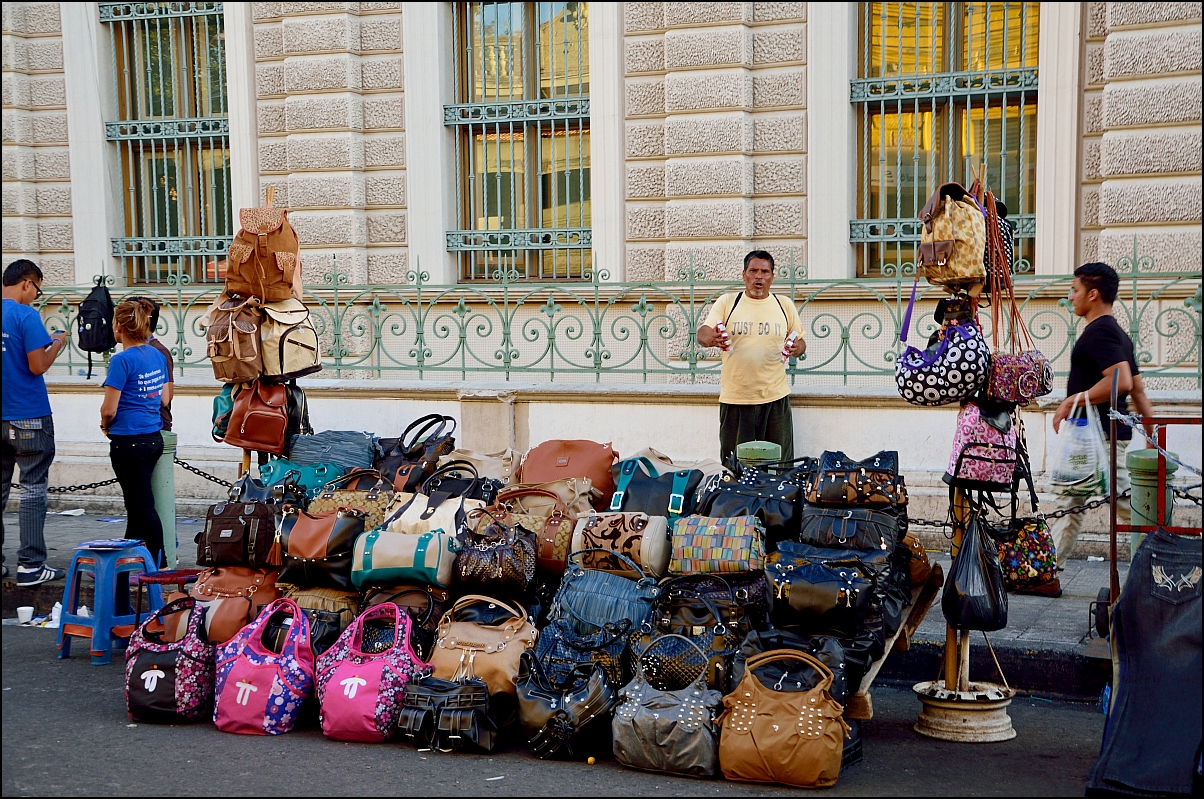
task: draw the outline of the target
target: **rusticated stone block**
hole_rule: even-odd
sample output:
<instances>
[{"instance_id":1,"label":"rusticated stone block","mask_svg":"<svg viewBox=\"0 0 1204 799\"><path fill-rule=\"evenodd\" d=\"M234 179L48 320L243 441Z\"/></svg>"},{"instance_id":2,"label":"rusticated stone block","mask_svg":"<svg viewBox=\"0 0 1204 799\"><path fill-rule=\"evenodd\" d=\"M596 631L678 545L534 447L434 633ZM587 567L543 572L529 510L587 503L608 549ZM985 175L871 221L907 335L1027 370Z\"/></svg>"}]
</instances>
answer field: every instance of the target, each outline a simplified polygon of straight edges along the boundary
<instances>
[{"instance_id":1,"label":"rusticated stone block","mask_svg":"<svg viewBox=\"0 0 1204 799\"><path fill-rule=\"evenodd\" d=\"M282 29L279 25L256 25L254 31L254 52L256 60L282 58L284 54L283 48Z\"/></svg>"},{"instance_id":2,"label":"rusticated stone block","mask_svg":"<svg viewBox=\"0 0 1204 799\"><path fill-rule=\"evenodd\" d=\"M362 4L358 2L310 2L293 0L295 1L282 4L286 16L302 16L318 12L337 11L358 12Z\"/></svg>"},{"instance_id":3,"label":"rusticated stone block","mask_svg":"<svg viewBox=\"0 0 1204 799\"><path fill-rule=\"evenodd\" d=\"M328 51L347 51L358 52L360 48L360 23L358 18L351 16L321 16L317 17L286 18L283 23L283 47L285 54L299 54Z\"/></svg>"},{"instance_id":4,"label":"rusticated stone block","mask_svg":"<svg viewBox=\"0 0 1204 799\"><path fill-rule=\"evenodd\" d=\"M787 20L806 20L806 2L755 2L754 7L753 17L755 22L767 22Z\"/></svg>"},{"instance_id":5,"label":"rusticated stone block","mask_svg":"<svg viewBox=\"0 0 1204 799\"><path fill-rule=\"evenodd\" d=\"M289 58L285 64L285 91L291 94L337 89L359 90L362 85L360 57L350 53L330 56L306 58Z\"/></svg>"},{"instance_id":6,"label":"rusticated stone block","mask_svg":"<svg viewBox=\"0 0 1204 799\"><path fill-rule=\"evenodd\" d=\"M39 76L31 77L29 82L30 102L31 107L44 107L53 106L62 107L66 106L65 87L65 79L61 76Z\"/></svg>"},{"instance_id":7,"label":"rusticated stone block","mask_svg":"<svg viewBox=\"0 0 1204 799\"><path fill-rule=\"evenodd\" d=\"M3 75L2 82L2 101L5 106L26 110L30 108L31 103L30 88L30 78L26 75L10 72Z\"/></svg>"},{"instance_id":8,"label":"rusticated stone block","mask_svg":"<svg viewBox=\"0 0 1204 799\"><path fill-rule=\"evenodd\" d=\"M366 19L361 22L360 47L363 51L377 50L381 51L398 52L402 49L401 19Z\"/></svg>"},{"instance_id":9,"label":"rusticated stone block","mask_svg":"<svg viewBox=\"0 0 1204 799\"><path fill-rule=\"evenodd\" d=\"M349 133L341 133L318 136L289 136L287 146L289 171L314 170L360 169L364 168L364 147L362 138L359 134Z\"/></svg>"},{"instance_id":10,"label":"rusticated stone block","mask_svg":"<svg viewBox=\"0 0 1204 799\"><path fill-rule=\"evenodd\" d=\"M805 200L792 200L757 201L754 205L754 234L758 236L801 236L806 234Z\"/></svg>"},{"instance_id":11,"label":"rusticated stone block","mask_svg":"<svg viewBox=\"0 0 1204 799\"><path fill-rule=\"evenodd\" d=\"M405 126L404 110L404 101L401 96L374 96L364 97L363 108L364 127L368 130L377 130L386 129L403 130Z\"/></svg>"},{"instance_id":12,"label":"rusticated stone block","mask_svg":"<svg viewBox=\"0 0 1204 799\"><path fill-rule=\"evenodd\" d=\"M626 250L626 271L625 280L631 282L660 282L665 280L665 250L663 246L639 246L627 245Z\"/></svg>"},{"instance_id":13,"label":"rusticated stone block","mask_svg":"<svg viewBox=\"0 0 1204 799\"><path fill-rule=\"evenodd\" d=\"M663 9L663 3L655 2L625 2L623 6L625 31L629 33L642 31L657 30L664 26Z\"/></svg>"},{"instance_id":14,"label":"rusticated stone block","mask_svg":"<svg viewBox=\"0 0 1204 799\"><path fill-rule=\"evenodd\" d=\"M665 279L670 280L686 279L691 265L695 271L703 270L706 280L714 280L739 279L743 266L743 258L753 247L750 242L743 241L736 243L696 242L672 242L666 247L665 258Z\"/></svg>"},{"instance_id":15,"label":"rusticated stone block","mask_svg":"<svg viewBox=\"0 0 1204 799\"><path fill-rule=\"evenodd\" d=\"M274 194L273 199L275 207L290 207L288 190L289 188L289 178L285 176L274 176L270 177L261 178L260 183L259 201L261 206L266 205L267 192L269 188L274 188Z\"/></svg>"},{"instance_id":16,"label":"rusticated stone block","mask_svg":"<svg viewBox=\"0 0 1204 799\"><path fill-rule=\"evenodd\" d=\"M39 113L34 116L32 128L34 142L39 144L68 143L67 117L66 113Z\"/></svg>"},{"instance_id":17,"label":"rusticated stone block","mask_svg":"<svg viewBox=\"0 0 1204 799\"><path fill-rule=\"evenodd\" d=\"M37 185L36 192L36 210L39 215L70 215L72 211L71 198L71 188L69 184L58 185L48 184Z\"/></svg>"},{"instance_id":18,"label":"rusticated stone block","mask_svg":"<svg viewBox=\"0 0 1204 799\"><path fill-rule=\"evenodd\" d=\"M1107 34L1107 2L1086 2L1087 15L1086 36L1090 39L1103 39Z\"/></svg>"},{"instance_id":19,"label":"rusticated stone block","mask_svg":"<svg viewBox=\"0 0 1204 799\"><path fill-rule=\"evenodd\" d=\"M342 208L346 207L357 208L365 204L364 180L361 174L317 175L303 173L290 176L288 196L289 205L293 208L332 207Z\"/></svg>"},{"instance_id":20,"label":"rusticated stone block","mask_svg":"<svg viewBox=\"0 0 1204 799\"><path fill-rule=\"evenodd\" d=\"M52 149L44 148L38 148L34 154L35 176L37 180L59 179L70 180L70 165L69 152L66 147Z\"/></svg>"},{"instance_id":21,"label":"rusticated stone block","mask_svg":"<svg viewBox=\"0 0 1204 799\"><path fill-rule=\"evenodd\" d=\"M70 286L76 284L75 273L75 258L70 255L42 255L36 260L43 273L43 286Z\"/></svg>"},{"instance_id":22,"label":"rusticated stone block","mask_svg":"<svg viewBox=\"0 0 1204 799\"><path fill-rule=\"evenodd\" d=\"M25 16L23 33L32 34L54 33L61 31L59 3L31 3L25 5Z\"/></svg>"},{"instance_id":23,"label":"rusticated stone block","mask_svg":"<svg viewBox=\"0 0 1204 799\"><path fill-rule=\"evenodd\" d=\"M634 205L629 203L626 208L627 234L627 239L657 239L662 238L666 235L665 220L665 209L663 205Z\"/></svg>"},{"instance_id":24,"label":"rusticated stone block","mask_svg":"<svg viewBox=\"0 0 1204 799\"><path fill-rule=\"evenodd\" d=\"M285 104L281 102L271 102L259 101L257 107L257 128L260 134L280 133L285 131Z\"/></svg>"},{"instance_id":25,"label":"rusticated stone block","mask_svg":"<svg viewBox=\"0 0 1204 799\"><path fill-rule=\"evenodd\" d=\"M29 71L27 50L28 46L27 40L13 36L5 36L0 42L0 65L6 71L14 71L24 73Z\"/></svg>"},{"instance_id":26,"label":"rusticated stone block","mask_svg":"<svg viewBox=\"0 0 1204 799\"><path fill-rule=\"evenodd\" d=\"M735 195L746 196L752 194L753 173L751 161L744 157L730 158L711 158L703 160L677 160L668 162L665 167L665 192L670 197L721 195Z\"/></svg>"},{"instance_id":27,"label":"rusticated stone block","mask_svg":"<svg viewBox=\"0 0 1204 799\"><path fill-rule=\"evenodd\" d=\"M29 183L4 183L2 191L2 202L3 214L7 217L37 214L37 186Z\"/></svg>"},{"instance_id":28,"label":"rusticated stone block","mask_svg":"<svg viewBox=\"0 0 1204 799\"><path fill-rule=\"evenodd\" d=\"M737 2L674 2L664 4L664 23L666 27L700 25L727 22L752 22L752 4Z\"/></svg>"},{"instance_id":29,"label":"rusticated stone block","mask_svg":"<svg viewBox=\"0 0 1204 799\"><path fill-rule=\"evenodd\" d=\"M665 44L663 35L655 35L646 37L627 37L624 41L624 56L625 72L629 74L645 72L657 72L662 71L666 68L665 59Z\"/></svg>"},{"instance_id":30,"label":"rusticated stone block","mask_svg":"<svg viewBox=\"0 0 1204 799\"><path fill-rule=\"evenodd\" d=\"M364 126L365 116L364 101L358 94L339 94L335 95L299 96L288 97L285 103L286 129L290 131L300 131L330 129L346 129L361 130Z\"/></svg>"},{"instance_id":31,"label":"rusticated stone block","mask_svg":"<svg viewBox=\"0 0 1204 799\"><path fill-rule=\"evenodd\" d=\"M665 152L668 156L713 153L740 153L750 151L753 143L753 121L749 114L741 111L700 117L687 116L668 119L665 124Z\"/></svg>"},{"instance_id":32,"label":"rusticated stone block","mask_svg":"<svg viewBox=\"0 0 1204 799\"><path fill-rule=\"evenodd\" d=\"M665 169L663 164L646 164L637 162L626 166L626 197L631 198L659 198L665 196Z\"/></svg>"},{"instance_id":33,"label":"rusticated stone block","mask_svg":"<svg viewBox=\"0 0 1204 799\"><path fill-rule=\"evenodd\" d=\"M404 2L360 2L361 13L369 13L393 11L398 11L402 10L404 6Z\"/></svg>"},{"instance_id":34,"label":"rusticated stone block","mask_svg":"<svg viewBox=\"0 0 1204 799\"><path fill-rule=\"evenodd\" d=\"M63 69L62 39L52 39L50 40L33 40L25 43L26 61L26 67L30 70L59 70Z\"/></svg>"},{"instance_id":35,"label":"rusticated stone block","mask_svg":"<svg viewBox=\"0 0 1204 799\"><path fill-rule=\"evenodd\" d=\"M1109 181L1103 184L1101 190L1101 224L1108 226L1130 224L1146 224L1188 222L1199 222L1201 218L1201 179L1197 176L1184 178L1168 178L1147 182L1125 181Z\"/></svg>"},{"instance_id":36,"label":"rusticated stone block","mask_svg":"<svg viewBox=\"0 0 1204 799\"><path fill-rule=\"evenodd\" d=\"M362 247L340 246L336 244L330 249L302 249L302 263L303 279L306 283L324 284L327 275L336 272L347 277L348 281L353 284L361 284L367 282L367 252ZM327 327L326 337L320 336L319 345L326 347L330 346L331 328ZM351 343L345 336L344 343ZM348 333L345 326L344 335Z\"/></svg>"},{"instance_id":37,"label":"rusticated stone block","mask_svg":"<svg viewBox=\"0 0 1204 799\"><path fill-rule=\"evenodd\" d=\"M1098 231L1085 231L1080 236L1080 262L1086 263L1099 261L1099 235Z\"/></svg>"},{"instance_id":38,"label":"rusticated stone block","mask_svg":"<svg viewBox=\"0 0 1204 799\"><path fill-rule=\"evenodd\" d=\"M631 158L648 157L664 157L664 127L662 122L652 122L626 123L625 127L626 151L626 156Z\"/></svg>"},{"instance_id":39,"label":"rusticated stone block","mask_svg":"<svg viewBox=\"0 0 1204 799\"><path fill-rule=\"evenodd\" d=\"M754 162L754 193L758 195L779 194L802 194L806 192L806 166L805 155L787 158L759 159Z\"/></svg>"},{"instance_id":40,"label":"rusticated stone block","mask_svg":"<svg viewBox=\"0 0 1204 799\"><path fill-rule=\"evenodd\" d=\"M253 20L261 20L279 18L283 12L283 3L279 2L252 2L252 14Z\"/></svg>"},{"instance_id":41,"label":"rusticated stone block","mask_svg":"<svg viewBox=\"0 0 1204 799\"><path fill-rule=\"evenodd\" d=\"M699 31L679 30L669 31L664 37L664 68L669 70L716 66L750 66L753 59L752 32L743 26L722 28L709 28Z\"/></svg>"},{"instance_id":42,"label":"rusticated stone block","mask_svg":"<svg viewBox=\"0 0 1204 799\"><path fill-rule=\"evenodd\" d=\"M1102 152L1102 173L1107 176L1186 172L1199 172L1201 165L1201 130L1197 128L1189 131L1161 132L1156 130L1147 132L1115 132L1104 135Z\"/></svg>"},{"instance_id":43,"label":"rusticated stone block","mask_svg":"<svg viewBox=\"0 0 1204 799\"><path fill-rule=\"evenodd\" d=\"M369 250L367 254L367 261L368 281L373 284L380 285L400 285L408 283L408 252L404 250Z\"/></svg>"},{"instance_id":44,"label":"rusticated stone block","mask_svg":"<svg viewBox=\"0 0 1204 799\"><path fill-rule=\"evenodd\" d=\"M1100 133L1104 131L1103 120L1103 92L1085 92L1084 97L1084 133Z\"/></svg>"},{"instance_id":45,"label":"rusticated stone block","mask_svg":"<svg viewBox=\"0 0 1204 799\"><path fill-rule=\"evenodd\" d=\"M2 228L2 242L3 250L10 252L35 252L39 249L37 220L29 217L19 217L4 220Z\"/></svg>"},{"instance_id":46,"label":"rusticated stone block","mask_svg":"<svg viewBox=\"0 0 1204 799\"><path fill-rule=\"evenodd\" d=\"M786 28L773 28L755 31L753 35L753 63L758 64L766 64L782 62L801 62L806 60L806 30L803 25Z\"/></svg>"},{"instance_id":47,"label":"rusticated stone block","mask_svg":"<svg viewBox=\"0 0 1204 799\"><path fill-rule=\"evenodd\" d=\"M665 224L667 238L746 238L753 233L753 215L752 202L745 200L728 200L716 201L685 200L681 201L669 201L666 205Z\"/></svg>"},{"instance_id":48,"label":"rusticated stone block","mask_svg":"<svg viewBox=\"0 0 1204 799\"><path fill-rule=\"evenodd\" d=\"M1121 258L1132 257L1134 239L1136 235L1139 256L1148 256L1153 258L1153 271L1169 271L1200 272L1202 245L1200 226L1196 225L1177 229L1135 230L1106 230L1099 234L1098 254L1096 259L1115 265Z\"/></svg>"},{"instance_id":49,"label":"rusticated stone block","mask_svg":"<svg viewBox=\"0 0 1204 799\"><path fill-rule=\"evenodd\" d=\"M43 251L53 250L62 251L71 251L73 247L72 224L71 220L51 219L40 219L37 224L38 234L38 250Z\"/></svg>"},{"instance_id":50,"label":"rusticated stone block","mask_svg":"<svg viewBox=\"0 0 1204 799\"><path fill-rule=\"evenodd\" d=\"M369 212L367 218L368 242L373 243L406 243L406 213L402 211L387 211L385 212Z\"/></svg>"},{"instance_id":51,"label":"rusticated stone block","mask_svg":"<svg viewBox=\"0 0 1204 799\"><path fill-rule=\"evenodd\" d=\"M367 242L367 225L364 211L299 211L289 214L289 220L296 232L302 246L349 244L363 247Z\"/></svg>"},{"instance_id":52,"label":"rusticated stone block","mask_svg":"<svg viewBox=\"0 0 1204 799\"><path fill-rule=\"evenodd\" d=\"M1086 46L1085 85L1092 85L1101 84L1105 81L1106 71L1105 45L1101 42L1089 42Z\"/></svg>"},{"instance_id":53,"label":"rusticated stone block","mask_svg":"<svg viewBox=\"0 0 1204 799\"><path fill-rule=\"evenodd\" d=\"M387 173L379 174L369 173L366 179L366 203L370 206L399 206L404 207L406 203L406 179L404 173Z\"/></svg>"},{"instance_id":54,"label":"rusticated stone block","mask_svg":"<svg viewBox=\"0 0 1204 799\"><path fill-rule=\"evenodd\" d=\"M753 77L743 70L721 72L670 74L665 79L666 111L677 111L731 108L735 109L751 107L753 100Z\"/></svg>"},{"instance_id":55,"label":"rusticated stone block","mask_svg":"<svg viewBox=\"0 0 1204 799\"><path fill-rule=\"evenodd\" d=\"M33 120L32 115L28 110L5 109L3 117L2 140L4 144L11 144L28 145L33 143Z\"/></svg>"},{"instance_id":56,"label":"rusticated stone block","mask_svg":"<svg viewBox=\"0 0 1204 799\"><path fill-rule=\"evenodd\" d=\"M1100 225L1099 218L1099 185L1092 185L1090 186L1083 186L1081 196L1082 218L1082 225L1085 227L1097 227Z\"/></svg>"},{"instance_id":57,"label":"rusticated stone block","mask_svg":"<svg viewBox=\"0 0 1204 799\"><path fill-rule=\"evenodd\" d=\"M1185 29L1113 32L1108 37L1105 44L1106 77L1110 80L1127 77L1184 72L1199 72L1201 68L1201 28L1197 26Z\"/></svg>"},{"instance_id":58,"label":"rusticated stone block","mask_svg":"<svg viewBox=\"0 0 1204 799\"><path fill-rule=\"evenodd\" d=\"M768 73L756 73L753 78L753 105L757 108L800 106L806 106L806 78L805 67L793 67L788 71Z\"/></svg>"},{"instance_id":59,"label":"rusticated stone block","mask_svg":"<svg viewBox=\"0 0 1204 799\"><path fill-rule=\"evenodd\" d=\"M403 135L373 135L365 137L363 143L364 161L365 167L405 167L405 140Z\"/></svg>"},{"instance_id":60,"label":"rusticated stone block","mask_svg":"<svg viewBox=\"0 0 1204 799\"><path fill-rule=\"evenodd\" d=\"M371 59L365 58L362 63L362 87L367 90L394 89L400 90L403 86L403 59L399 57L376 57Z\"/></svg>"},{"instance_id":61,"label":"rusticated stone block","mask_svg":"<svg viewBox=\"0 0 1204 799\"><path fill-rule=\"evenodd\" d=\"M3 155L2 159L3 167L2 175L4 180L35 180L35 153L32 149L17 147L3 148Z\"/></svg>"},{"instance_id":62,"label":"rusticated stone block","mask_svg":"<svg viewBox=\"0 0 1204 799\"><path fill-rule=\"evenodd\" d=\"M754 150L759 153L784 152L801 152L806 150L806 116L802 113L777 116L755 116L753 121L754 133Z\"/></svg>"},{"instance_id":63,"label":"rusticated stone block","mask_svg":"<svg viewBox=\"0 0 1204 799\"><path fill-rule=\"evenodd\" d=\"M1147 25L1163 22L1201 20L1201 2L1110 2L1102 5L1107 5L1108 24L1111 29L1124 26Z\"/></svg>"},{"instance_id":64,"label":"rusticated stone block","mask_svg":"<svg viewBox=\"0 0 1204 799\"><path fill-rule=\"evenodd\" d=\"M1165 78L1134 83L1122 82L1107 85L1104 90L1104 124L1107 129L1165 123L1180 123L1199 122L1201 118L1202 84L1200 76L1183 78Z\"/></svg>"},{"instance_id":65,"label":"rusticated stone block","mask_svg":"<svg viewBox=\"0 0 1204 799\"><path fill-rule=\"evenodd\" d=\"M790 291L789 269L793 267L795 271L796 281L801 280L801 269L805 266L807 253L806 245L795 236L786 241L780 242L759 240L755 242L755 247L769 252L774 258L775 271L782 273L776 276L772 289L776 294L780 294L789 299Z\"/></svg>"},{"instance_id":66,"label":"rusticated stone block","mask_svg":"<svg viewBox=\"0 0 1204 799\"><path fill-rule=\"evenodd\" d=\"M625 82L626 108L628 116L655 115L664 115L665 109L664 78L659 78L642 80L630 79Z\"/></svg>"},{"instance_id":67,"label":"rusticated stone block","mask_svg":"<svg viewBox=\"0 0 1204 799\"><path fill-rule=\"evenodd\" d=\"M1102 176L1100 161L1100 150L1101 148L1099 139L1086 139L1083 143L1083 174L1084 180L1099 180Z\"/></svg>"},{"instance_id":68,"label":"rusticated stone block","mask_svg":"<svg viewBox=\"0 0 1204 799\"><path fill-rule=\"evenodd\" d=\"M262 98L266 97L283 95L285 91L285 65L280 63L271 64L257 64L255 68L257 97Z\"/></svg>"}]
</instances>

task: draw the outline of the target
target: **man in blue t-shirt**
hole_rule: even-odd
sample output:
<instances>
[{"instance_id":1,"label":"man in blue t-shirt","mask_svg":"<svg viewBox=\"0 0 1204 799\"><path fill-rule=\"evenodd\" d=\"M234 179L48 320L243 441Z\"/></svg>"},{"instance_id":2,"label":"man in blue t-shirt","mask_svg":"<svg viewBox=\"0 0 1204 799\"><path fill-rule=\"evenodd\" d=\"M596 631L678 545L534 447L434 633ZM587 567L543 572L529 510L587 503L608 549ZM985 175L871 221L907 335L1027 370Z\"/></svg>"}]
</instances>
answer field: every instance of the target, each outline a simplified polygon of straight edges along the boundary
<instances>
[{"instance_id":1,"label":"man in blue t-shirt","mask_svg":"<svg viewBox=\"0 0 1204 799\"><path fill-rule=\"evenodd\" d=\"M20 546L18 553L17 583L24 587L64 578L66 571L45 566L47 552L44 535L49 469L55 454L54 430L48 394L43 376L65 347L66 333L47 334L38 311L30 306L41 294L42 272L32 261L21 259L7 265L3 275L2 425L0 429L3 475L3 493L0 508L7 506L15 467L20 467ZM0 541L5 533L0 519ZM3 575L8 577L8 567L3 566Z\"/></svg>"}]
</instances>

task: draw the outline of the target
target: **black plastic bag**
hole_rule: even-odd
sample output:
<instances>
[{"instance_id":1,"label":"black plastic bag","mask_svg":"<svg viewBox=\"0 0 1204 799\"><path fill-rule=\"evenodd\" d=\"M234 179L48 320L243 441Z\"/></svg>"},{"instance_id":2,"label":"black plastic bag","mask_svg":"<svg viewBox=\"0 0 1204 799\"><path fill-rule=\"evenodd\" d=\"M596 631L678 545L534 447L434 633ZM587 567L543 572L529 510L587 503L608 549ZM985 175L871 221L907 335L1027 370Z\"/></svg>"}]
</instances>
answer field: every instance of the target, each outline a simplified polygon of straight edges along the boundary
<instances>
[{"instance_id":1,"label":"black plastic bag","mask_svg":"<svg viewBox=\"0 0 1204 799\"><path fill-rule=\"evenodd\" d=\"M953 559L944 587L942 599L942 610L949 625L960 630L978 630L989 632L1003 629L1007 623L1008 598L995 544L985 532L979 517L976 513L971 517L957 555Z\"/></svg>"}]
</instances>

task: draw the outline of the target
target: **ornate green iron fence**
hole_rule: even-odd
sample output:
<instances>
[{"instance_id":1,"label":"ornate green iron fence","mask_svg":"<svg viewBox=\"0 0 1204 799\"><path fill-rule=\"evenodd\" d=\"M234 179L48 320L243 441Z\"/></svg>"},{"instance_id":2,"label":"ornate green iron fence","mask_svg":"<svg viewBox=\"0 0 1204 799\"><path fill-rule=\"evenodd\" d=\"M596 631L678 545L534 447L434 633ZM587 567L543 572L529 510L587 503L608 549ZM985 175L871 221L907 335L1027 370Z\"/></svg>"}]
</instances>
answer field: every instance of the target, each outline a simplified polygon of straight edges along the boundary
<instances>
[{"instance_id":1,"label":"ornate green iron fence","mask_svg":"<svg viewBox=\"0 0 1204 799\"><path fill-rule=\"evenodd\" d=\"M324 351L324 377L408 378L477 381L676 383L715 382L720 364L717 351L699 347L694 334L714 299L739 284L713 280L692 265L669 283L610 282L605 272L593 272L586 283L533 283L512 270L498 270L491 282L435 286L424 272L411 273L408 285L351 285L335 265L321 283L305 287ZM792 382L811 385L891 386L900 324L906 310L915 268L910 263L889 278L825 281L808 279L805 266L780 265L774 291L792 297L803 321L809 346L805 357L787 364ZM1151 258L1138 255L1134 241L1134 253L1115 264L1123 279L1116 313L1134 341L1142 370L1154 388L1201 388L1201 274L1157 271ZM187 272L171 272L162 286L114 289L115 299L130 294L153 296L164 306L157 335L172 348L180 375L208 373L202 316L221 288L194 284ZM1023 317L1036 344L1064 375L1080 323L1068 305L1071 275L1047 276L1021 275L1015 280ZM88 286L48 288L38 304L50 329L69 329ZM911 341L924 339L936 326L930 314L942 291L922 285ZM75 374L87 357L72 344L53 369Z\"/></svg>"}]
</instances>

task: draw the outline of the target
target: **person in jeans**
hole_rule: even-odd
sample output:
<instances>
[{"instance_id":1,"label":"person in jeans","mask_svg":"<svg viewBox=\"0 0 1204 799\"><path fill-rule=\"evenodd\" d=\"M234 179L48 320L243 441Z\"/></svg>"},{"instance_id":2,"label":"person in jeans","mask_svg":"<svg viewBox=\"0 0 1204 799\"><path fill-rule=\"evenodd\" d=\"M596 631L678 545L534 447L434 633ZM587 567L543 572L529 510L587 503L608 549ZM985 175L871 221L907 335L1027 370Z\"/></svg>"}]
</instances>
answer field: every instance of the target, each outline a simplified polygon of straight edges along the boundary
<instances>
[{"instance_id":1,"label":"person in jeans","mask_svg":"<svg viewBox=\"0 0 1204 799\"><path fill-rule=\"evenodd\" d=\"M1086 322L1072 350L1066 398L1059 406L1052 421L1056 434L1069 416L1076 396L1080 396L1078 414L1090 412L1099 414L1106 440L1110 430L1109 420L1112 374L1119 371L1117 411L1127 413L1127 399L1131 398L1138 413L1147 419L1153 415L1153 408L1146 394L1134 354L1133 343L1114 317L1112 309L1119 287L1119 276L1108 264L1094 262L1076 268L1069 298L1074 312ZM1056 519L1050 527L1059 568L1063 568L1074 549L1084 516L1076 512ZM1119 494L1130 488L1125 452L1132 438L1132 430L1122 423L1117 430L1117 489ZM1059 510L1085 503L1092 497L1059 495L1056 503ZM1130 504L1123 499L1117 507L1118 524L1129 524ZM1042 589L1055 596L1061 593L1060 583L1056 580ZM1145 430L1152 435L1153 424L1145 423Z\"/></svg>"},{"instance_id":2,"label":"person in jeans","mask_svg":"<svg viewBox=\"0 0 1204 799\"><path fill-rule=\"evenodd\" d=\"M167 385L168 366L163 354L147 343L150 336L154 303L144 298L135 298L122 301L115 310L113 327L115 339L123 348L111 358L105 383L105 396L101 409L101 428L110 439L110 457L114 472L122 489L127 515L126 539L143 539L157 564L161 561L163 546L163 528L155 508L151 477L156 463L163 452L161 406L168 400L164 390Z\"/></svg>"},{"instance_id":3,"label":"person in jeans","mask_svg":"<svg viewBox=\"0 0 1204 799\"><path fill-rule=\"evenodd\" d=\"M742 292L723 294L714 304L696 336L700 346L722 348L720 407L720 461L727 465L739 443L762 440L780 444L783 461L794 458L794 436L783 350L789 341L789 356L801 357L806 349L801 322L792 300L771 293L774 271L773 256L765 250L753 250L745 256L742 276L745 287Z\"/></svg>"},{"instance_id":4,"label":"person in jeans","mask_svg":"<svg viewBox=\"0 0 1204 799\"><path fill-rule=\"evenodd\" d=\"M19 513L20 543L18 554L17 583L23 587L64 578L66 571L45 566L47 550L44 536L49 468L55 456L54 428L48 394L43 376L65 347L66 331L49 336L38 312L30 304L42 294L43 273L32 261L21 259L8 264L3 273L2 425L0 429L3 477L1 509L8 503L15 467L19 467L21 492ZM0 541L5 533L0 519ZM6 564L2 575L9 576Z\"/></svg>"}]
</instances>

